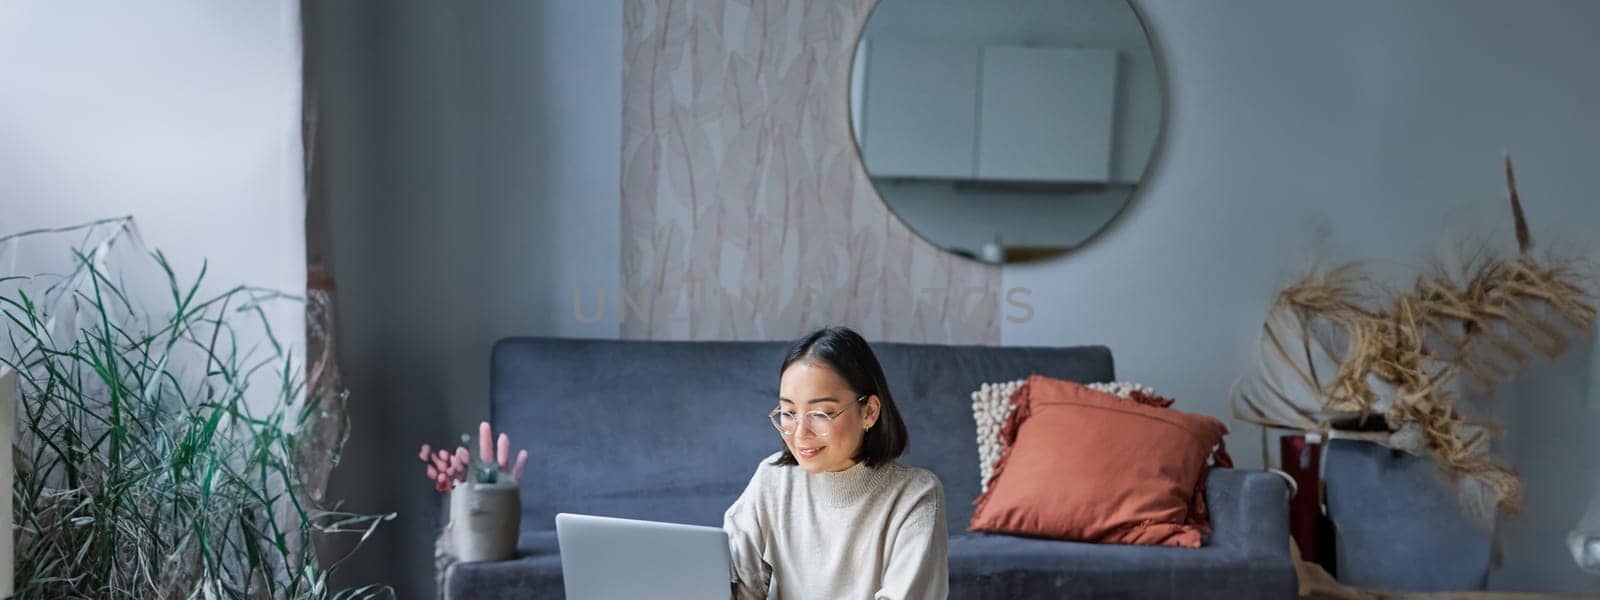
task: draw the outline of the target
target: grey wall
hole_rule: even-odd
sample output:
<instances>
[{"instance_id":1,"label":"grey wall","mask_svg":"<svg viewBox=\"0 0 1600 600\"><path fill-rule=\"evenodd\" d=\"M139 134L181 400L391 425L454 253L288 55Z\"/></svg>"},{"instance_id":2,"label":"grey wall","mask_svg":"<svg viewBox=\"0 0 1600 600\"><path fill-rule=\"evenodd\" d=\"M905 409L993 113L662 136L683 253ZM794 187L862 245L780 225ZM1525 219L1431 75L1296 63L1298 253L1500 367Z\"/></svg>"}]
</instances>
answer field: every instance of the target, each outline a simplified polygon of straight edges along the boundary
<instances>
[{"instance_id":1,"label":"grey wall","mask_svg":"<svg viewBox=\"0 0 1600 600\"><path fill-rule=\"evenodd\" d=\"M375 15L376 0L354 0L347 2L305 2L304 29L309 92L317 95L319 178L311 180L310 196L325 198L329 204L320 210L332 232L323 256L337 280L335 344L345 385L352 391L346 405L352 432L340 465L330 475L328 497L346 500L351 511L399 511L395 503L382 501L392 494L397 473L379 462L399 463L371 441L383 428L401 426L385 420L381 392L384 387L381 328L389 304L383 280L384 250L379 239L380 225L386 218L379 195L379 155L375 130L379 123L373 109L377 95L375 71L378 63ZM379 544L403 539L396 531L416 518L408 514L405 519L383 525L371 544L354 557L334 580L340 585L362 585L376 582L391 583L389 574L377 568L393 559L393 553ZM346 544L330 544L327 549L342 553L349 550Z\"/></svg>"},{"instance_id":2,"label":"grey wall","mask_svg":"<svg viewBox=\"0 0 1600 600\"><path fill-rule=\"evenodd\" d=\"M162 249L183 281L192 281L206 264L205 294L216 294L244 283L302 295L305 286L304 185L300 139L300 49L297 4L286 1L232 5L188 0L157 4L79 6L40 1L0 2L0 149L0 235L37 228L65 226L131 214L150 249ZM266 306L274 333L297 349L304 349L304 308L285 301ZM0 265L0 277L44 268L25 258L18 264ZM53 251L66 257L67 245Z\"/></svg>"},{"instance_id":3,"label":"grey wall","mask_svg":"<svg viewBox=\"0 0 1600 600\"><path fill-rule=\"evenodd\" d=\"M1575 1L1500 2L1484 1L1297 3L1246 1L1195 3L1173 0L1140 0L1165 62L1171 96L1165 144L1149 185L1109 232L1084 249L1052 263L1005 268L1005 287L1030 287L1037 314L1030 323L1004 323L1006 345L1099 341L1116 349L1119 375L1153 385L1179 399L1177 407L1225 417L1230 383L1251 368L1256 337L1273 293L1311 260L1372 259L1391 268L1423 262L1446 231L1484 234L1505 248L1511 239L1499 162L1501 151L1512 152L1530 223L1541 245L1589 253L1587 233L1600 223L1596 140L1600 140L1600 80L1589 74L1600 52L1593 35L1600 4ZM1499 587L1593 584L1551 549L1576 519L1568 505L1554 511L1557 494L1589 494L1597 474L1583 463L1600 451L1579 393L1585 363L1578 359L1530 372L1531 384L1519 384L1516 438L1545 440L1548 446L1519 449L1533 507L1515 526ZM1258 430L1234 422L1229 445L1244 466L1260 464Z\"/></svg>"},{"instance_id":4,"label":"grey wall","mask_svg":"<svg viewBox=\"0 0 1600 600\"><path fill-rule=\"evenodd\" d=\"M432 549L439 500L413 458L420 443L449 444L487 416L488 356L493 340L510 335L616 336L615 312L597 323L581 323L571 313L574 287L593 298L601 288L614 298L619 274L618 160L620 99L621 5L608 2L404 2L311 3L319 43L328 152L334 271L340 293L341 355L351 393L352 436L332 491L350 500L353 509L402 513L355 561L345 580L393 582L403 599L432 595Z\"/></svg>"},{"instance_id":5,"label":"grey wall","mask_svg":"<svg viewBox=\"0 0 1600 600\"><path fill-rule=\"evenodd\" d=\"M1006 344L1099 340L1117 349L1120 374L1169 391L1192 409L1225 416L1228 385L1250 367L1258 331L1273 293L1313 259L1421 263L1446 231L1477 231L1506 246L1511 239L1499 162L1502 150L1513 152L1530 221L1543 243L1583 249L1581 233L1600 221L1600 209L1589 203L1600 176L1591 166L1600 122L1585 107L1600 98L1600 80L1582 75L1597 51L1583 24L1600 18L1600 5L1571 2L1452 2L1448 4L1369 2L1318 4L1235 1L1202 5L1180 2L1139 2L1158 38L1172 90L1166 142L1149 184L1108 234L1063 260L1005 269L1005 287L1030 287L1038 312L1032 322L1005 324ZM1236 456L1258 463L1255 432L1235 426Z\"/></svg>"},{"instance_id":6,"label":"grey wall","mask_svg":"<svg viewBox=\"0 0 1600 600\"><path fill-rule=\"evenodd\" d=\"M1590 32L1600 19L1600 5L1573 0L1286 3L1263 0L1139 0L1169 74L1169 121L1152 180L1108 233L1078 252L1043 264L1005 267L1003 288L1028 286L1036 313L1028 323L1003 323L1006 345L1107 343L1117 352L1119 373L1179 398L1179 408L1226 418L1228 385L1250 368L1259 327L1273 293L1311 259L1369 258L1394 267L1422 261L1446 232L1476 232L1509 242L1498 161L1503 149L1514 153L1528 214L1542 245L1588 250L1584 234L1600 223L1595 141L1600 139L1600 81L1588 73L1599 53ZM346 495L406 514L362 564L407 584L403 597L423 596L435 498L412 466L410 455L421 441L443 441L484 415L488 341L514 333L614 336L615 321L582 326L570 314L571 285L614 288L618 262L617 191L621 8L614 2L432 4L409 0L370 12L372 46L351 59L351 86L370 76L372 91L350 93L375 111L364 133L372 150L347 157L370 171L368 189L335 200L335 239L355 421L351 458L338 478ZM1526 393L1515 436L1544 436L1543 424L1593 418L1577 395L1582 358L1533 372ZM1535 570L1507 563L1495 584L1521 588L1588 583L1549 551L1547 532L1571 528L1563 509L1521 518L1528 535L1509 539L1508 559L1549 561ZM1593 472L1573 466L1600 446L1575 425L1550 468L1526 467L1530 490L1593 490ZM1258 432L1234 423L1230 444L1243 467L1259 465Z\"/></svg>"},{"instance_id":7,"label":"grey wall","mask_svg":"<svg viewBox=\"0 0 1600 600\"><path fill-rule=\"evenodd\" d=\"M301 294L305 285L300 119L300 48L296 5L288 1L225 5L198 0L176 1L154 6L111 4L83 7L45 1L0 2L0 233L68 226L105 218L132 216L149 249L162 249L182 281L191 283L205 263L209 270L201 295L217 294L244 283ZM0 249L0 278L60 270L83 241L85 231L45 239L33 238ZM13 585L11 482L15 377L0 385L5 414L1 447L8 451L0 494L5 494L0 594L10 597ZM304 309L289 301L265 305L275 335L304 356ZM271 374L254 378L247 399L256 405L273 401ZM246 327L239 346L248 348L267 340ZM166 294L143 298L123 284L134 300L161 306Z\"/></svg>"},{"instance_id":8,"label":"grey wall","mask_svg":"<svg viewBox=\"0 0 1600 600\"><path fill-rule=\"evenodd\" d=\"M1555 361L1537 361L1517 381L1505 387L1499 396L1519 406L1508 426L1509 454L1525 480L1523 514L1514 518L1501 518L1497 526L1504 552L1504 563L1490 575L1492 589L1539 589L1600 590L1600 575L1588 574L1576 568L1565 540L1592 505L1600 511L1600 462L1593 459L1600 451L1600 409L1590 405L1597 393L1589 381L1595 352L1592 346L1581 347Z\"/></svg>"}]
</instances>

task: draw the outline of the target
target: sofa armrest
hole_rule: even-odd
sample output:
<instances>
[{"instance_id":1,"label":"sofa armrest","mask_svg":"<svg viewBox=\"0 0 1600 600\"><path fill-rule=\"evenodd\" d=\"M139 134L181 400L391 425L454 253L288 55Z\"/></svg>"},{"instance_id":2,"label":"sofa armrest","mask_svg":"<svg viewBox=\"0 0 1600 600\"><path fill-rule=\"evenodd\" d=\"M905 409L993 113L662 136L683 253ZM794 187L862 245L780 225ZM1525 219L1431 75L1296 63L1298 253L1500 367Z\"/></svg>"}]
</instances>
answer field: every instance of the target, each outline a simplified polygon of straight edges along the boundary
<instances>
[{"instance_id":1,"label":"sofa armrest","mask_svg":"<svg viewBox=\"0 0 1600 600\"><path fill-rule=\"evenodd\" d=\"M1284 478L1266 471L1214 468L1208 472L1206 486L1206 503L1213 531L1207 544L1254 557L1280 557L1285 561L1289 560L1289 488Z\"/></svg>"}]
</instances>

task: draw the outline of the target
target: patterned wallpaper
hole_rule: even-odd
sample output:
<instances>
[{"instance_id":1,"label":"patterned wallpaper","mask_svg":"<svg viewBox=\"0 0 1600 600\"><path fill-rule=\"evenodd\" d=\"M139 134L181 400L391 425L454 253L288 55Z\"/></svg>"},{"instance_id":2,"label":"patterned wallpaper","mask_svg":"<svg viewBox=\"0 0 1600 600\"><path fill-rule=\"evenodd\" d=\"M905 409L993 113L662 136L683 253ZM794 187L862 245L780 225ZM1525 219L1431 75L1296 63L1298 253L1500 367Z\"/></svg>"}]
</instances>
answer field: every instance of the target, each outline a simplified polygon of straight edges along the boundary
<instances>
[{"instance_id":1,"label":"patterned wallpaper","mask_svg":"<svg viewBox=\"0 0 1600 600\"><path fill-rule=\"evenodd\" d=\"M621 338L777 340L794 338L815 327L837 323L853 327L872 340L973 344L999 344L1000 269L948 254L923 241L886 208L863 171L849 129L847 99L853 45L874 0L628 0L624 9L621 251Z\"/></svg>"}]
</instances>

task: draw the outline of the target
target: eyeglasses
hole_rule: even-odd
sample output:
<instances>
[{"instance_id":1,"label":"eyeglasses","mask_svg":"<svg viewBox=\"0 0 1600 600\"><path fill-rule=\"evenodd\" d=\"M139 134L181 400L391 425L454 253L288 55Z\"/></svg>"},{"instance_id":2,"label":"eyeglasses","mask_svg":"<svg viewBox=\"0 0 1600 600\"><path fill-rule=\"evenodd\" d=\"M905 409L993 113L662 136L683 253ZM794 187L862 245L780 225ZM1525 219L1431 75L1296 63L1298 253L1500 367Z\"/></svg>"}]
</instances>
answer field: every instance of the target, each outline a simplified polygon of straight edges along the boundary
<instances>
[{"instance_id":1,"label":"eyeglasses","mask_svg":"<svg viewBox=\"0 0 1600 600\"><path fill-rule=\"evenodd\" d=\"M815 435L819 437L828 437L832 432L833 419L848 409L841 409L832 413L820 411L811 411L804 414L805 427ZM779 408L769 413L769 418L776 429L784 436L790 436L796 433L796 424L801 418L797 413ZM868 397L864 395L856 399L856 405L864 405Z\"/></svg>"}]
</instances>

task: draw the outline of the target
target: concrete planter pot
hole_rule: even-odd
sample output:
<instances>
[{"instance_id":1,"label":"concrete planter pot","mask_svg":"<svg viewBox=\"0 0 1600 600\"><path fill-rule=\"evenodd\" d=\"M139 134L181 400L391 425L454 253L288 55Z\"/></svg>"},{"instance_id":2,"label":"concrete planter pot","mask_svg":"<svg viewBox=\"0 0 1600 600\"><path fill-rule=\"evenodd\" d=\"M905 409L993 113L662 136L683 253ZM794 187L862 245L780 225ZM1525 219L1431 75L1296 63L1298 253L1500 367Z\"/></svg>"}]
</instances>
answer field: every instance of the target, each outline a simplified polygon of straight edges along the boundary
<instances>
[{"instance_id":1,"label":"concrete planter pot","mask_svg":"<svg viewBox=\"0 0 1600 600\"><path fill-rule=\"evenodd\" d=\"M508 560L514 558L520 526L521 511L519 487L516 481L484 484L467 482L459 484L450 492L450 519L451 539L459 562Z\"/></svg>"}]
</instances>

